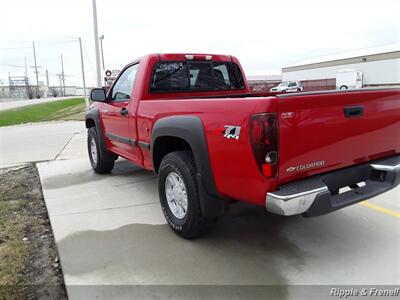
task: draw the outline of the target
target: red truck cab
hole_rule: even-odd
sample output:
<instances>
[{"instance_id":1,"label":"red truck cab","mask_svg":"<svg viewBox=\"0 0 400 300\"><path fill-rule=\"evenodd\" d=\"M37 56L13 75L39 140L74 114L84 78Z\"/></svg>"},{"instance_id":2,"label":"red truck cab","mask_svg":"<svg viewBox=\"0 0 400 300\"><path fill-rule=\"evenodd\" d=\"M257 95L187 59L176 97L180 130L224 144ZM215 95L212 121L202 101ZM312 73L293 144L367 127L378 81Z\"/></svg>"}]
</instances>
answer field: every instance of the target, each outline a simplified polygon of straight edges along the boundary
<instances>
[{"instance_id":1,"label":"red truck cab","mask_svg":"<svg viewBox=\"0 0 400 300\"><path fill-rule=\"evenodd\" d=\"M196 237L212 226L232 199L265 206L269 212L285 215L302 214L308 216L321 215L374 196L398 185L400 176L400 90L368 90L316 92L308 93L252 95L238 60L234 56L207 54L150 54L130 63L123 69L108 92L103 89L94 89L91 94L93 103L86 116L89 157L94 170L99 173L110 173L118 155L157 174L161 206L168 223L179 235L188 238ZM340 193L340 188L351 187L350 192Z\"/></svg>"}]
</instances>

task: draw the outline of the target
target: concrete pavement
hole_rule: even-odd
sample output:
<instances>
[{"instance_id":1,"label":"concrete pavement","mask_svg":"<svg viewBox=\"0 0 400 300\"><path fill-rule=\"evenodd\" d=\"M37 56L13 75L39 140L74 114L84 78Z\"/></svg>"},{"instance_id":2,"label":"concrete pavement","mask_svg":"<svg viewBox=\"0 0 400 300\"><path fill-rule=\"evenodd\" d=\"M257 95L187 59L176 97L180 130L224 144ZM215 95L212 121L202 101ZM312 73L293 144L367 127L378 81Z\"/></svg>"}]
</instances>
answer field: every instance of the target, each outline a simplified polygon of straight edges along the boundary
<instances>
[{"instance_id":1,"label":"concrete pavement","mask_svg":"<svg viewBox=\"0 0 400 300\"><path fill-rule=\"evenodd\" d=\"M111 175L98 175L93 173L87 158L73 160L55 161L38 164L44 194L60 256L68 292L70 299L124 297L140 291L150 299L159 297L164 298L169 291L164 286L187 287L189 295L194 293L200 299L212 290L215 299L229 298L231 294L220 290L216 285L228 286L239 294L243 285L357 285L400 284L400 219L361 205L356 205L322 217L314 218L293 217L285 218L266 213L264 209L239 203L232 206L231 211L220 220L212 233L200 239L192 241L183 240L173 233L166 224L159 205L155 179L152 173L140 169L126 161L119 160ZM369 201L378 205L388 205L399 213L400 188ZM291 286L281 290L278 299L298 299L297 287ZM245 297L250 298L259 290L249 288ZM145 292L130 285L148 285ZM196 289L200 284L210 287Z\"/></svg>"},{"instance_id":2,"label":"concrete pavement","mask_svg":"<svg viewBox=\"0 0 400 300\"><path fill-rule=\"evenodd\" d=\"M316 285L359 285L400 284L400 188L363 203L318 218L290 217L286 218L269 214L262 208L239 203L232 205L230 212L219 221L214 231L201 239L190 241L181 239L168 228L160 208L154 175L137 167L122 159L118 160L111 175L97 175L91 170L86 151L86 132L83 122L65 122L7 127L0 128L0 166L31 161L46 161L37 164L41 179L43 191L57 245L70 299L109 299L113 298L146 299L266 299L266 293L275 293L273 299L310 299L310 292L317 299L329 298L330 286L312 287Z\"/></svg>"},{"instance_id":3,"label":"concrete pavement","mask_svg":"<svg viewBox=\"0 0 400 300\"><path fill-rule=\"evenodd\" d=\"M23 125L0 127L0 167L4 167L29 162L52 160L56 159L67 144L77 134L85 134L86 130L84 122L70 121L72 122L56 122L29 124ZM71 151L76 155L84 155L78 151Z\"/></svg>"}]
</instances>

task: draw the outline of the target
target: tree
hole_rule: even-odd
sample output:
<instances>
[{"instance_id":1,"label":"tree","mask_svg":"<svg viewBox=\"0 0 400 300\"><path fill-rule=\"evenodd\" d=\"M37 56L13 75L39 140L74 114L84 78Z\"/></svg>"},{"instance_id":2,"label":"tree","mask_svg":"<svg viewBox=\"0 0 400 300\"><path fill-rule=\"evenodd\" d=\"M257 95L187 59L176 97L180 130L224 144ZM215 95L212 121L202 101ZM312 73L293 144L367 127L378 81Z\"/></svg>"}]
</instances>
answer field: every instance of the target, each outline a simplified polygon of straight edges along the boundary
<instances>
[{"instance_id":1,"label":"tree","mask_svg":"<svg viewBox=\"0 0 400 300\"><path fill-rule=\"evenodd\" d=\"M38 99L43 97L44 96L44 92L43 91L39 89L39 94L37 91L37 87L35 86L27 86L26 89L27 95L29 99L33 99L37 98Z\"/></svg>"},{"instance_id":2,"label":"tree","mask_svg":"<svg viewBox=\"0 0 400 300\"><path fill-rule=\"evenodd\" d=\"M60 90L57 88L53 87L49 87L49 96L52 95L50 96L56 97L60 95Z\"/></svg>"}]
</instances>

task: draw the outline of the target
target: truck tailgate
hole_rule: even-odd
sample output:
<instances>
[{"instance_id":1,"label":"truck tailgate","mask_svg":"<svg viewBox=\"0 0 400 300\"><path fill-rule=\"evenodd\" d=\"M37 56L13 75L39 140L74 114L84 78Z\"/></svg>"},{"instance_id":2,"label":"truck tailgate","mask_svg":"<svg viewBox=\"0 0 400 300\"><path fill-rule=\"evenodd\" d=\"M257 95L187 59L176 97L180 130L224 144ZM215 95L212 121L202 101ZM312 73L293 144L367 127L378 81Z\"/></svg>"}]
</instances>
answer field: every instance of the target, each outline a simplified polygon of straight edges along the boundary
<instances>
[{"instance_id":1,"label":"truck tailgate","mask_svg":"<svg viewBox=\"0 0 400 300\"><path fill-rule=\"evenodd\" d=\"M400 90L392 89L390 90L372 90L341 92L326 92L283 95L278 96L279 136L279 161L278 180L279 184L309 176L400 153Z\"/></svg>"}]
</instances>

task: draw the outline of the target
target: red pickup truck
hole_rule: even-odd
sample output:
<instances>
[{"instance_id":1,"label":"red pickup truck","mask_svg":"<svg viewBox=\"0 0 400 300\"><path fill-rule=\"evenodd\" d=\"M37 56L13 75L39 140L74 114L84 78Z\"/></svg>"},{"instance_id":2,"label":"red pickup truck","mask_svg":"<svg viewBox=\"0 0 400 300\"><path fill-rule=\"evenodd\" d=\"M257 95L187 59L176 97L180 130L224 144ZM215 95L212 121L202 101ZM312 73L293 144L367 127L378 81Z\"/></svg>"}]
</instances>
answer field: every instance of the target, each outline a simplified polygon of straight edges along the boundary
<instances>
[{"instance_id":1,"label":"red pickup truck","mask_svg":"<svg viewBox=\"0 0 400 300\"><path fill-rule=\"evenodd\" d=\"M233 199L265 206L269 212L284 215L318 216L378 195L397 186L400 181L400 89L375 90L334 91L252 95L238 60L234 56L199 54L150 54L130 63L123 69L109 90L95 88L91 93L92 104L86 115L86 126L88 130L88 151L92 168L98 173L107 173L112 170L115 160L120 156L146 169L151 170L158 176L158 188L162 210L170 227L184 238L194 238L211 228Z\"/></svg>"}]
</instances>

